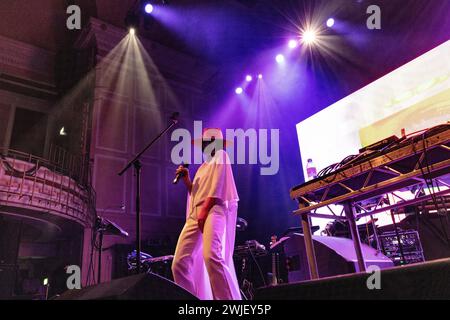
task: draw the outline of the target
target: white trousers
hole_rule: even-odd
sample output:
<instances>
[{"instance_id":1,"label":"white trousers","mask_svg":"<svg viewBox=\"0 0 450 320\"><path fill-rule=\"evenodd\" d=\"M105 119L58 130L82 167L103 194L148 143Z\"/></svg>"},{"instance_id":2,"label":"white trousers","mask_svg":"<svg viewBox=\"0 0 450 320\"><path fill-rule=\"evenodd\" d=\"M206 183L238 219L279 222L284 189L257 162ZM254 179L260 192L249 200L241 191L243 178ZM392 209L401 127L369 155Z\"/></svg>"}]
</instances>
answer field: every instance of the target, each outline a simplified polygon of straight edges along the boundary
<instances>
[{"instance_id":1,"label":"white trousers","mask_svg":"<svg viewBox=\"0 0 450 320\"><path fill-rule=\"evenodd\" d=\"M224 210L216 210L214 206L210 211L205 222L203 235L199 229L197 219L190 217L187 220L179 237L172 265L172 270L175 282L182 287L196 296L196 291L192 269L194 256L201 250L209 279L214 300L232 300L233 296L231 287L233 279L230 269L226 263L224 255L224 237L226 230L226 218Z\"/></svg>"}]
</instances>

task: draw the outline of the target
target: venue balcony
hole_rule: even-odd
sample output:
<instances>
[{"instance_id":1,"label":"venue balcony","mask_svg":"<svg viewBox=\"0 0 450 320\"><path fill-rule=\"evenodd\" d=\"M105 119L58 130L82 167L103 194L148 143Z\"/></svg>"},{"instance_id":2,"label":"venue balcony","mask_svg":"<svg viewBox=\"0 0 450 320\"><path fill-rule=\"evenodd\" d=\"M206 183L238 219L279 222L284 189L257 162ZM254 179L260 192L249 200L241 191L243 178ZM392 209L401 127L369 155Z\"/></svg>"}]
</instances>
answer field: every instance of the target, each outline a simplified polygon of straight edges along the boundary
<instances>
[{"instance_id":1,"label":"venue balcony","mask_svg":"<svg viewBox=\"0 0 450 320\"><path fill-rule=\"evenodd\" d=\"M86 169L81 166L82 161L78 161L74 158L68 158L64 161L52 161L17 151L0 149L0 195L1 213L18 217L27 217L34 220L53 222L60 230L65 222L72 221L85 228L93 224L95 214L95 194L87 183L82 182Z\"/></svg>"}]
</instances>

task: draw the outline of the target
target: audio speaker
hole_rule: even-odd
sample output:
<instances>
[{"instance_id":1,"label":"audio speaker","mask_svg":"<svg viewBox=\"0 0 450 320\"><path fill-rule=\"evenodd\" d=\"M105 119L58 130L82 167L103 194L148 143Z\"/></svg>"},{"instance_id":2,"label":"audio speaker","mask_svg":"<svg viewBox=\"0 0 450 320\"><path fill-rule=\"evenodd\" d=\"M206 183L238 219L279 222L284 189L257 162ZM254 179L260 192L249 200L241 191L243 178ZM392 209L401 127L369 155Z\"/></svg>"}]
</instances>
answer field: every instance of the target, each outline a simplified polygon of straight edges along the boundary
<instances>
[{"instance_id":1,"label":"audio speaker","mask_svg":"<svg viewBox=\"0 0 450 320\"><path fill-rule=\"evenodd\" d=\"M313 240L317 264L320 277L326 277L351 273L359 271L353 242L351 239L334 237L313 236ZM284 243L284 251L286 259L288 263L288 283L296 282L310 279L309 269L307 260L303 234L294 233ZM375 265L382 269L394 266L393 262L387 257L373 248L363 244L361 244L363 255L367 265Z\"/></svg>"},{"instance_id":2,"label":"audio speaker","mask_svg":"<svg viewBox=\"0 0 450 320\"><path fill-rule=\"evenodd\" d=\"M103 283L93 286L84 288L80 290L68 290L55 300L198 300L195 296L190 293L173 282L155 274L149 273L142 273L144 274L135 275L117 279L107 283Z\"/></svg>"}]
</instances>

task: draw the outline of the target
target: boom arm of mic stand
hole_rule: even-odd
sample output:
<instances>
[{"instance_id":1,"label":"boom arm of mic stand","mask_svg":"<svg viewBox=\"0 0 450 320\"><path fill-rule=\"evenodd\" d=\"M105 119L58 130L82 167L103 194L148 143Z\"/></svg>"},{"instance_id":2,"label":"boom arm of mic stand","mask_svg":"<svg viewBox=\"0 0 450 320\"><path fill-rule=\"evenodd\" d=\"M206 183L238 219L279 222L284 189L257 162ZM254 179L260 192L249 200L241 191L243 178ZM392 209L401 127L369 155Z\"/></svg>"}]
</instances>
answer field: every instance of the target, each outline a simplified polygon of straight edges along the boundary
<instances>
[{"instance_id":1,"label":"boom arm of mic stand","mask_svg":"<svg viewBox=\"0 0 450 320\"><path fill-rule=\"evenodd\" d=\"M127 164L117 175L121 176L138 160L139 160L142 155L157 141L168 131L175 125L178 123L178 120L172 119L172 123L166 128L157 136L146 146L130 161Z\"/></svg>"}]
</instances>

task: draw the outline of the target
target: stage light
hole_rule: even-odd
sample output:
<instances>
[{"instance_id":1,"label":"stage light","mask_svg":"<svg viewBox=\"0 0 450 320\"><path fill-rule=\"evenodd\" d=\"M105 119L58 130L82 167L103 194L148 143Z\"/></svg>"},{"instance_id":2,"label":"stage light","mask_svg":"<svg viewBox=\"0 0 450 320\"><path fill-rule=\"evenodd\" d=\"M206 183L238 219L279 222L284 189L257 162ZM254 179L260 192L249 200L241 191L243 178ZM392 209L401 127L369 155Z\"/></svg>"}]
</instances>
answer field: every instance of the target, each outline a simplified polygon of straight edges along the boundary
<instances>
[{"instance_id":1,"label":"stage light","mask_svg":"<svg viewBox=\"0 0 450 320\"><path fill-rule=\"evenodd\" d=\"M258 79L262 79L263 77L262 73L261 75L260 73L258 76Z\"/></svg>"},{"instance_id":2,"label":"stage light","mask_svg":"<svg viewBox=\"0 0 450 320\"><path fill-rule=\"evenodd\" d=\"M67 136L67 132L65 131L65 127L62 127L59 132L60 136Z\"/></svg>"},{"instance_id":3,"label":"stage light","mask_svg":"<svg viewBox=\"0 0 450 320\"><path fill-rule=\"evenodd\" d=\"M243 93L243 91L242 87L238 87L237 89L236 87L235 93L239 95Z\"/></svg>"},{"instance_id":4,"label":"stage light","mask_svg":"<svg viewBox=\"0 0 450 320\"><path fill-rule=\"evenodd\" d=\"M335 22L336 21L332 18L329 18L326 23L327 27L331 28L332 27L334 26Z\"/></svg>"},{"instance_id":5,"label":"stage light","mask_svg":"<svg viewBox=\"0 0 450 320\"><path fill-rule=\"evenodd\" d=\"M285 61L285 57L281 54L278 54L275 59L276 59L276 62L280 64L284 62Z\"/></svg>"},{"instance_id":6,"label":"stage light","mask_svg":"<svg viewBox=\"0 0 450 320\"><path fill-rule=\"evenodd\" d=\"M133 36L134 36L136 32L135 28L130 28L129 30L129 34Z\"/></svg>"},{"instance_id":7,"label":"stage light","mask_svg":"<svg viewBox=\"0 0 450 320\"><path fill-rule=\"evenodd\" d=\"M246 79L247 82L251 82L253 79L254 78L250 75L247 75L245 79Z\"/></svg>"},{"instance_id":8,"label":"stage light","mask_svg":"<svg viewBox=\"0 0 450 320\"><path fill-rule=\"evenodd\" d=\"M317 35L315 31L313 30L307 30L303 33L302 38L302 42L308 45L314 44L314 43L317 39Z\"/></svg>"},{"instance_id":9,"label":"stage light","mask_svg":"<svg viewBox=\"0 0 450 320\"><path fill-rule=\"evenodd\" d=\"M145 3L144 9L147 14L151 14L153 12L154 8L152 4L151 3L147 3L146 5Z\"/></svg>"},{"instance_id":10,"label":"stage light","mask_svg":"<svg viewBox=\"0 0 450 320\"><path fill-rule=\"evenodd\" d=\"M292 49L296 48L298 45L298 41L294 39L291 39L290 41L289 39L288 46L291 50Z\"/></svg>"},{"instance_id":11,"label":"stage light","mask_svg":"<svg viewBox=\"0 0 450 320\"><path fill-rule=\"evenodd\" d=\"M43 285L46 286L49 284L49 279L48 278L44 278L43 281Z\"/></svg>"}]
</instances>

